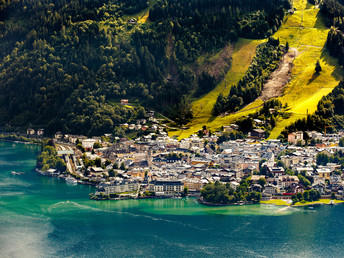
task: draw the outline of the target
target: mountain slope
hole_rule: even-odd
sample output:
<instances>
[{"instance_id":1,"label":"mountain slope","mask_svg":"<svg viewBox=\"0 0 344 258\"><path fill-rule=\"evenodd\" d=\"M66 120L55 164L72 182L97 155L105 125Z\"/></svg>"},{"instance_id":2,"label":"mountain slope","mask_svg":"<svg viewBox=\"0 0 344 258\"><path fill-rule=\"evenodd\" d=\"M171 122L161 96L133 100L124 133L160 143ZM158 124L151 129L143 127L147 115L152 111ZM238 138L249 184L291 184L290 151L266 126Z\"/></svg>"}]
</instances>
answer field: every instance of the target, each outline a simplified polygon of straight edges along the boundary
<instances>
[{"instance_id":1,"label":"mountain slope","mask_svg":"<svg viewBox=\"0 0 344 258\"><path fill-rule=\"evenodd\" d=\"M67 133L100 134L111 132L123 122L133 122L144 115L144 110L139 105L159 110L176 121L177 125L185 124L191 116L189 99L211 91L224 74L214 75L210 68L195 74L193 68L197 59L204 55L215 53L237 40L238 36L256 39L269 37L278 29L290 4L288 0L153 0L148 2L144 0L9 0L0 2L0 127L10 130L14 127L24 128L28 126L43 127L50 133L61 130ZM122 98L128 99L135 104L133 109L115 104ZM228 69L229 65L222 65L223 73Z\"/></svg>"},{"instance_id":2,"label":"mountain slope","mask_svg":"<svg viewBox=\"0 0 344 258\"><path fill-rule=\"evenodd\" d=\"M297 51L292 71L291 80L285 88L282 95L278 99L284 104L288 104L291 115L288 119L279 119L276 126L270 134L270 138L277 138L284 128L296 120L304 117L308 114L314 113L320 99L331 91L343 77L343 71L339 67L338 62L335 58L331 57L326 49L326 42L329 29L326 28L324 16L320 13L318 8L308 3L307 0L294 0L293 5L296 11L285 19L284 23L273 36L280 39L281 44L288 42L289 46ZM233 122L237 119L257 111L262 102L259 98L235 114L231 114L224 117L213 117L211 113L211 105L220 93L223 88L223 82L217 88L207 95L193 103L193 109L196 116L194 120L188 125L189 129L179 132L171 132L172 135L177 135L181 138L186 137L198 131L205 124L209 130L218 130L222 126ZM226 76L227 80L231 77L232 83L227 88L227 94L231 85L237 83L235 72L231 69ZM247 59L238 58L235 66L248 67ZM319 59L323 70L319 75L315 74L315 63ZM201 117L199 110L201 106L204 110ZM243 70L241 76L246 72ZM252 53L252 49L247 53Z\"/></svg>"},{"instance_id":3,"label":"mountain slope","mask_svg":"<svg viewBox=\"0 0 344 258\"><path fill-rule=\"evenodd\" d=\"M343 78L343 71L338 64L338 60L330 56L326 46L327 37L329 30L325 25L325 19L318 9L311 5L307 4L307 0L294 1L294 5L298 10L292 15L292 19L288 19L275 36L280 38L281 42L289 41L290 46L296 48L299 53L294 62L294 68L292 72L292 80L286 88L283 96L279 98L282 103L288 103L292 116L286 120L278 121L277 125L270 135L270 139L278 137L282 130L297 119L304 117L308 114L314 113L321 98L331 92L334 87L338 85L339 81ZM319 75L315 74L315 64L317 60L320 60L322 71Z\"/></svg>"}]
</instances>

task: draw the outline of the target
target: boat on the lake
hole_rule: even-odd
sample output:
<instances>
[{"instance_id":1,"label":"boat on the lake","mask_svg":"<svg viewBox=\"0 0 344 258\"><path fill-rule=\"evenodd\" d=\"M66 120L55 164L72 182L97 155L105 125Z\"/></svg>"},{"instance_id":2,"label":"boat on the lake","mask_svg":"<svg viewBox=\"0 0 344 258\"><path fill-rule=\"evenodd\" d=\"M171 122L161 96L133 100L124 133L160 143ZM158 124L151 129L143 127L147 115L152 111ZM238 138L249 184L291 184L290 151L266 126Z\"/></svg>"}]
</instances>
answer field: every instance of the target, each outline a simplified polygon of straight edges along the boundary
<instances>
[{"instance_id":1,"label":"boat on the lake","mask_svg":"<svg viewBox=\"0 0 344 258\"><path fill-rule=\"evenodd\" d=\"M65 180L67 183L72 184L77 184L78 182L75 178L71 177L66 177Z\"/></svg>"},{"instance_id":2,"label":"boat on the lake","mask_svg":"<svg viewBox=\"0 0 344 258\"><path fill-rule=\"evenodd\" d=\"M11 174L14 175L21 175L25 173L26 172L19 172L11 171Z\"/></svg>"}]
</instances>

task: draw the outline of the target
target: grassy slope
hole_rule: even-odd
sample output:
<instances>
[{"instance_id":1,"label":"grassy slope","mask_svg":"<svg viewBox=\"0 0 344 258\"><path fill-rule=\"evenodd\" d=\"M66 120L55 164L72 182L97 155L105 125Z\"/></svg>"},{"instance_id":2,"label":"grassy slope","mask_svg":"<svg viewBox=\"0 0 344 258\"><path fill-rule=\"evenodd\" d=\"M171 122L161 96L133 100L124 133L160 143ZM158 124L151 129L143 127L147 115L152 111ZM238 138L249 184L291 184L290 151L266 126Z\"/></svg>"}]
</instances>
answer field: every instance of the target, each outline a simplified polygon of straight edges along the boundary
<instances>
[{"instance_id":1,"label":"grassy slope","mask_svg":"<svg viewBox=\"0 0 344 258\"><path fill-rule=\"evenodd\" d=\"M307 0L294 0L294 6L297 10L294 15L290 16L275 36L280 38L282 44L288 41L291 47L296 48L300 54L294 61L294 68L292 72L292 80L287 86L282 97L278 98L284 103L288 103L293 115L288 119L278 121L277 125L270 135L270 138L277 138L283 129L291 123L298 119L306 117L307 113L314 113L318 103L321 98L329 93L338 83L342 78L342 71L338 68L337 60L331 57L325 48L328 30L325 26L324 19L318 9L314 9L314 6L307 4ZM319 59L323 70L317 77L314 73L315 62Z\"/></svg>"},{"instance_id":2,"label":"grassy slope","mask_svg":"<svg viewBox=\"0 0 344 258\"><path fill-rule=\"evenodd\" d=\"M276 138L286 126L298 119L306 117L308 108L308 113L313 113L321 97L329 93L338 83L342 78L342 71L338 68L337 60L329 56L328 52L324 49L326 42L328 30L325 26L324 18L314 6L307 4L307 0L294 0L294 7L298 10L292 15L288 16L284 23L274 36L276 38L280 38L281 44L289 43L290 47L296 48L299 53L298 57L294 60L294 68L292 72L292 79L285 89L284 94L279 98L283 103L287 103L290 108L293 115L288 119L278 121L277 125L270 135L270 138ZM245 73L251 61L254 56L257 45L263 41L241 39L236 43L233 55L232 67L223 81L212 91L194 102L192 108L195 117L189 125L189 130L170 132L171 136L176 135L180 138L185 138L198 131L204 125L213 130L233 122L238 118L249 114L256 111L263 101L257 100L237 113L224 117L211 117L211 111L217 97L222 91L224 95L228 94L231 85L236 84ZM323 70L318 77L314 75L315 62L319 59Z\"/></svg>"},{"instance_id":3,"label":"grassy slope","mask_svg":"<svg viewBox=\"0 0 344 258\"><path fill-rule=\"evenodd\" d=\"M225 96L229 94L230 86L236 84L243 77L255 55L256 48L262 41L243 39L239 39L235 45L232 60L231 68L226 75L224 80L213 90L200 98L193 103L192 108L194 114L194 118L192 122L188 124L189 128L188 130L170 132L170 136L176 135L180 138L184 138L187 137L201 129L203 125L207 125L208 128L217 129L222 126L230 123L247 112L242 112L234 115L221 118L222 117L212 117L211 112L214 105L219 94L223 93ZM253 107L251 106L247 108Z\"/></svg>"}]
</instances>

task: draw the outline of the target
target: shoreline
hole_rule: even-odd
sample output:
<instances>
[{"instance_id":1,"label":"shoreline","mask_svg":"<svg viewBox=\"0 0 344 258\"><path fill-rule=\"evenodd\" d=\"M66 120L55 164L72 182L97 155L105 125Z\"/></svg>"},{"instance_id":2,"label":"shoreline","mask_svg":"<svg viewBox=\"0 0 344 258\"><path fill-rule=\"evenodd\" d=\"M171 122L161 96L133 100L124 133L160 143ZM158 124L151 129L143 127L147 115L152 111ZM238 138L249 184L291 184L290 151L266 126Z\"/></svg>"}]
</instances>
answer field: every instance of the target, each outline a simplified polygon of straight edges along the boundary
<instances>
[{"instance_id":1,"label":"shoreline","mask_svg":"<svg viewBox=\"0 0 344 258\"><path fill-rule=\"evenodd\" d=\"M30 144L40 146L42 145L42 140L44 139L40 139L35 142L36 141L30 141L28 137L27 140L10 139L2 138L0 136L0 141L5 142L9 142L23 144L27 144L25 145Z\"/></svg>"}]
</instances>

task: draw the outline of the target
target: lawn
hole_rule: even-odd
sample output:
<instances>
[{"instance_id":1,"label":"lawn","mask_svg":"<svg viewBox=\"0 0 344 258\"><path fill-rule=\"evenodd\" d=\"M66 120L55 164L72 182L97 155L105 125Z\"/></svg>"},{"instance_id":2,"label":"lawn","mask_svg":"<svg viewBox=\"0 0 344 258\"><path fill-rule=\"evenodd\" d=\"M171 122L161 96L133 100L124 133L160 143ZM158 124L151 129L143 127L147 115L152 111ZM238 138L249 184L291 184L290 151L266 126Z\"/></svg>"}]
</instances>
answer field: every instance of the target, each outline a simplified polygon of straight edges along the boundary
<instances>
[{"instance_id":1,"label":"lawn","mask_svg":"<svg viewBox=\"0 0 344 258\"><path fill-rule=\"evenodd\" d=\"M290 205L287 201L278 199L274 199L276 200L262 201L259 203L264 204L272 204L280 206L288 206Z\"/></svg>"}]
</instances>

